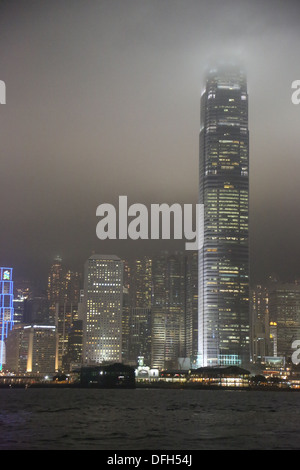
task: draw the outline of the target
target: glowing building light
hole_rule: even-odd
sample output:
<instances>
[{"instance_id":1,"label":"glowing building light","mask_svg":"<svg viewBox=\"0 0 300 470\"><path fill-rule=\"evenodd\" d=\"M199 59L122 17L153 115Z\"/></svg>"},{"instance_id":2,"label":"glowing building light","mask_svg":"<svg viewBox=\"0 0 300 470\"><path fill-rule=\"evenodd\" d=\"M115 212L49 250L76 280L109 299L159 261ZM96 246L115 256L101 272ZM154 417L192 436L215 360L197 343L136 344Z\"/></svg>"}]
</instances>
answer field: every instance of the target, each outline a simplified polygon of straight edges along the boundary
<instances>
[{"instance_id":1,"label":"glowing building light","mask_svg":"<svg viewBox=\"0 0 300 470\"><path fill-rule=\"evenodd\" d=\"M7 338L8 332L12 329L14 322L13 294L13 293L12 268L1 267L0 270L0 371L4 365L6 360L5 355L5 339Z\"/></svg>"}]
</instances>

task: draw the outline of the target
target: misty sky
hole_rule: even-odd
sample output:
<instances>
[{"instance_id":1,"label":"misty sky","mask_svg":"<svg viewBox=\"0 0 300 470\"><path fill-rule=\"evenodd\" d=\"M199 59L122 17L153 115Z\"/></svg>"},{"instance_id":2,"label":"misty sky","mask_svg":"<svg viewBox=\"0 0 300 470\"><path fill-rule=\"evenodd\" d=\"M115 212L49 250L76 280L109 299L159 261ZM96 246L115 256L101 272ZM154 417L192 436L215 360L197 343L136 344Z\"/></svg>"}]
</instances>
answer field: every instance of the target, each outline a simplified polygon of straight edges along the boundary
<instances>
[{"instance_id":1,"label":"misty sky","mask_svg":"<svg viewBox=\"0 0 300 470\"><path fill-rule=\"evenodd\" d=\"M196 203L198 195L198 172L200 101L205 70L219 61L243 62L248 78L250 146L250 220L252 281L256 282L273 272L283 277L300 276L300 222L299 218L300 188L300 107L291 103L291 82L300 78L299 56L300 36L300 2L282 1L120 0L75 0L21 1L0 1L0 80L6 81L7 105L0 105L1 167L1 227L0 264L14 267L16 277L44 278L54 255L60 254L69 267L82 270L84 261L92 252L116 254L123 257L152 253L161 248L177 248L179 244L140 241L102 242L96 238L96 207L103 202L117 204L119 195L127 195L130 203Z\"/></svg>"}]
</instances>

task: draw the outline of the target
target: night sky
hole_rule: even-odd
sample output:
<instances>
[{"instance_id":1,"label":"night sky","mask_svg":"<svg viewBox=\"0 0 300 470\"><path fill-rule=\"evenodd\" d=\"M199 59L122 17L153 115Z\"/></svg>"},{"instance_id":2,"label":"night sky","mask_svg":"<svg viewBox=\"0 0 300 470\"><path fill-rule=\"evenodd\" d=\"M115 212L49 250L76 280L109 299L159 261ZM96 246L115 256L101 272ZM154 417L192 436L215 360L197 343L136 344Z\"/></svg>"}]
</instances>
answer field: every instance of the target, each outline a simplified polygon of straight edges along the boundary
<instances>
[{"instance_id":1,"label":"night sky","mask_svg":"<svg viewBox=\"0 0 300 470\"><path fill-rule=\"evenodd\" d=\"M196 203L198 195L198 173L200 102L205 70L219 61L242 62L247 72L249 97L251 281L255 284L273 272L284 279L300 276L300 222L299 218L300 188L300 107L292 104L291 82L300 78L299 56L300 38L300 2L295 1L161 0L51 0L21 1L8 0L0 2L0 79L5 81L7 89L6 105L0 105L1 173L1 225L0 264L14 267L15 277L44 279L54 256L59 254L69 267L81 270L86 259L92 252L130 257L156 253L160 249L184 248L183 243L151 241L99 241L96 236L96 207L103 202L117 204L119 195L128 195L128 203Z\"/></svg>"}]
</instances>

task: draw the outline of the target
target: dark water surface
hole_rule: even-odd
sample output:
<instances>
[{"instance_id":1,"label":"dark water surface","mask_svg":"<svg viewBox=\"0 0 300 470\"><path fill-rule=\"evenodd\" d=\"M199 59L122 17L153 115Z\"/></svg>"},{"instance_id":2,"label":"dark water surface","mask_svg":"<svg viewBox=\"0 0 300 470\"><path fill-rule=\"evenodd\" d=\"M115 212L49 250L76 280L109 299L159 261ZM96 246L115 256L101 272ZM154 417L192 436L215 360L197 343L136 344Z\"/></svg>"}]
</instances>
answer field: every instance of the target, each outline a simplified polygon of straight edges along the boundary
<instances>
[{"instance_id":1,"label":"dark water surface","mask_svg":"<svg viewBox=\"0 0 300 470\"><path fill-rule=\"evenodd\" d=\"M174 390L151 390L147 389L125 390L29 389L1 389L0 394L0 450L22 449L37 450L61 449L80 450L156 450L267 449L300 449L300 393L282 392L248 392L226 391Z\"/></svg>"}]
</instances>

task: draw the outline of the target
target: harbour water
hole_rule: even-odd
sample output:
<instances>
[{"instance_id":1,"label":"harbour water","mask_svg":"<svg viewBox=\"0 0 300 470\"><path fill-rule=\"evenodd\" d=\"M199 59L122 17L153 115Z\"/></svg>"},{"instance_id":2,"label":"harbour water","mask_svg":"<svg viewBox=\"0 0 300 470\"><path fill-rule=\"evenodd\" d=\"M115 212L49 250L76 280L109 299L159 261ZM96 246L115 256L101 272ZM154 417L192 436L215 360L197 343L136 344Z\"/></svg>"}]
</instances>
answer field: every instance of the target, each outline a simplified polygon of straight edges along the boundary
<instances>
[{"instance_id":1,"label":"harbour water","mask_svg":"<svg viewBox=\"0 0 300 470\"><path fill-rule=\"evenodd\" d=\"M137 389L133 390L35 389L0 389L0 450L153 450L182 450L261 449L300 449L300 392L289 392L186 390Z\"/></svg>"}]
</instances>

